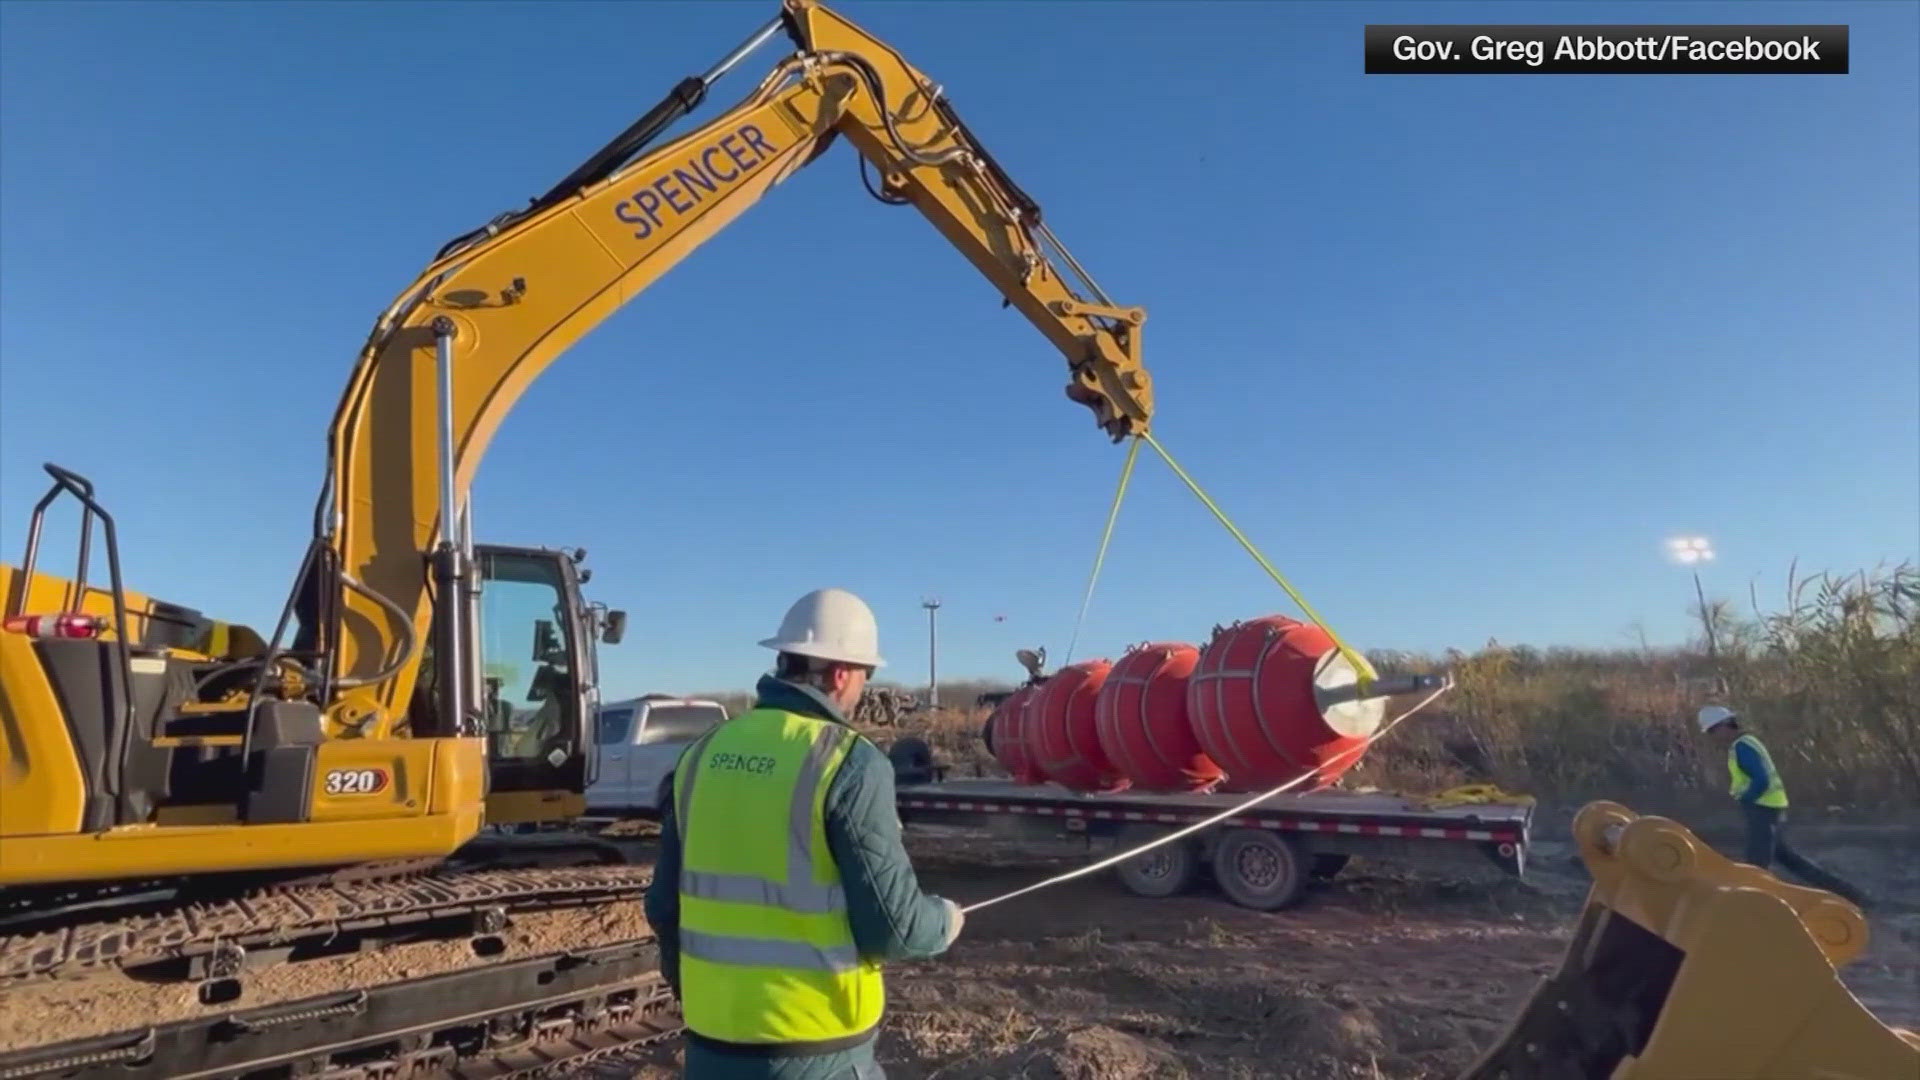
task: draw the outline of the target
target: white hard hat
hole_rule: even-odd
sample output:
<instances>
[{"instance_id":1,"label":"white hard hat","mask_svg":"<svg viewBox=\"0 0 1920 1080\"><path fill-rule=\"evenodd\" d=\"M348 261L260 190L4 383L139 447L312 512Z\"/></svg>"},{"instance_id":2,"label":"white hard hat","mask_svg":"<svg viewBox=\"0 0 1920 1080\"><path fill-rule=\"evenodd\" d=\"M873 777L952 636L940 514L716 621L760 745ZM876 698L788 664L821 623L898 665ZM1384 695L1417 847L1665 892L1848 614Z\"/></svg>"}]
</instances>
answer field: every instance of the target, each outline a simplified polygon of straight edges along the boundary
<instances>
[{"instance_id":1,"label":"white hard hat","mask_svg":"<svg viewBox=\"0 0 1920 1080\"><path fill-rule=\"evenodd\" d=\"M807 593L789 608L775 636L760 642L761 646L781 652L876 668L885 664L878 654L876 620L869 606L853 593L837 588L826 588Z\"/></svg>"},{"instance_id":2,"label":"white hard hat","mask_svg":"<svg viewBox=\"0 0 1920 1080\"><path fill-rule=\"evenodd\" d=\"M1697 718L1699 728L1702 732L1709 731L1723 722L1737 719L1737 714L1728 708L1717 705L1710 705L1700 709Z\"/></svg>"}]
</instances>

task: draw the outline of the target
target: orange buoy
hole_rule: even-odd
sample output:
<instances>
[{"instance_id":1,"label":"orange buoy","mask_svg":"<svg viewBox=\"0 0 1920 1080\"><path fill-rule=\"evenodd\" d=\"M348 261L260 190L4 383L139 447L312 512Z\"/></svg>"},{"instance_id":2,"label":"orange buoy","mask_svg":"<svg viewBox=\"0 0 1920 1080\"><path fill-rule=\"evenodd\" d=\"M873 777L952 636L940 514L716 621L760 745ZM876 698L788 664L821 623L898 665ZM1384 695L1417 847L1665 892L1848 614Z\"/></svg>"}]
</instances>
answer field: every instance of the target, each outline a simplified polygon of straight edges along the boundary
<instances>
[{"instance_id":1,"label":"orange buoy","mask_svg":"<svg viewBox=\"0 0 1920 1080\"><path fill-rule=\"evenodd\" d=\"M1207 755L1194 735L1188 712L1187 685L1200 656L1199 648L1185 643L1149 643L1132 648L1113 667L1097 694L1095 714L1097 740L1108 759L1141 791L1200 792L1214 787L1223 778L1222 768Z\"/></svg>"},{"instance_id":2,"label":"orange buoy","mask_svg":"<svg viewBox=\"0 0 1920 1080\"><path fill-rule=\"evenodd\" d=\"M1098 695L1113 666L1108 661L1099 659L1076 663L1060 669L1040 685L1028 705L1026 723L1037 766L1051 780L1073 791L1111 793L1127 789L1128 780L1112 763L1101 748L1096 729L1095 708Z\"/></svg>"},{"instance_id":3,"label":"orange buoy","mask_svg":"<svg viewBox=\"0 0 1920 1080\"><path fill-rule=\"evenodd\" d=\"M1342 688L1350 694L1358 675L1321 627L1274 615L1218 629L1202 651L1187 687L1188 710L1197 743L1228 775L1223 790L1259 792L1300 778L1296 791L1313 791L1333 784L1362 757L1359 750L1383 722L1384 698L1341 699Z\"/></svg>"},{"instance_id":4,"label":"orange buoy","mask_svg":"<svg viewBox=\"0 0 1920 1080\"><path fill-rule=\"evenodd\" d=\"M1028 707L1040 685L1031 683L1021 687L999 704L987 720L985 732L989 748L995 758L1017 782L1037 784L1045 781L1045 775L1036 762Z\"/></svg>"}]
</instances>

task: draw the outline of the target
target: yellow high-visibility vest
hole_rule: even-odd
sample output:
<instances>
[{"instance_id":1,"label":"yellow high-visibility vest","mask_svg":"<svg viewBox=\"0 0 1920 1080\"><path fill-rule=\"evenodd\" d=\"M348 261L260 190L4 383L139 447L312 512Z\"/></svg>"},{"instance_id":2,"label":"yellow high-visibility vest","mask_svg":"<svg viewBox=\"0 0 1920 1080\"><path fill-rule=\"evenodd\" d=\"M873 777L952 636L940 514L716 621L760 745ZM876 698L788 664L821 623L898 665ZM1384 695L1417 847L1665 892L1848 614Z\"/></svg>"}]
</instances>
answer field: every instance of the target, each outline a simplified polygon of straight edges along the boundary
<instances>
[{"instance_id":1,"label":"yellow high-visibility vest","mask_svg":"<svg viewBox=\"0 0 1920 1080\"><path fill-rule=\"evenodd\" d=\"M880 966L859 957L848 919L841 877L823 830L825 793L859 736L844 725L778 709L760 708L724 722L686 751L675 771L675 812L683 852L679 878L681 999L684 1022L693 1034L729 1043L826 1049L859 1043L880 1022L886 998Z\"/></svg>"},{"instance_id":2,"label":"yellow high-visibility vest","mask_svg":"<svg viewBox=\"0 0 1920 1080\"><path fill-rule=\"evenodd\" d=\"M1751 783L1751 778L1739 764L1737 750L1741 744L1747 744L1758 754L1765 765L1768 776L1768 784L1756 801L1758 805L1784 810L1789 805L1783 781L1767 750L1757 737L1751 734L1743 734L1728 747L1728 765L1731 779L1730 792L1737 800Z\"/></svg>"}]
</instances>

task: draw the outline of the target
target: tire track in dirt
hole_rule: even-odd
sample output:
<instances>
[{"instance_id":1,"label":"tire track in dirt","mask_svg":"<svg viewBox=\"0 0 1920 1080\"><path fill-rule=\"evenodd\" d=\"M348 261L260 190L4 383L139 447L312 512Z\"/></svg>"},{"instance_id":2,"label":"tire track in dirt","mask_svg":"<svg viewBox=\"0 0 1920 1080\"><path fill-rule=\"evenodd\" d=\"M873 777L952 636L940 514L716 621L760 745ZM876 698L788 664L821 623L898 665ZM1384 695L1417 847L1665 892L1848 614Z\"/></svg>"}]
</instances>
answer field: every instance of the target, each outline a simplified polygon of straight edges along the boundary
<instances>
[{"instance_id":1,"label":"tire track in dirt","mask_svg":"<svg viewBox=\"0 0 1920 1080\"><path fill-rule=\"evenodd\" d=\"M1541 841L1526 884L1499 877L1453 879L1356 861L1339 879L1316 887L1300 907L1275 914L1239 909L1206 885L1185 896L1158 900L1134 897L1103 873L975 913L951 951L936 960L889 967L890 1009L880 1041L880 1057L892 1080L1174 1080L1178 1078L1428 1080L1453 1077L1493 1040L1563 955L1588 885L1565 844ZM965 903L997 895L1082 863L1086 856L974 837L908 835L924 888ZM1876 916L1869 954L1842 974L1855 993L1886 1022L1920 1027L1920 957L1896 916ZM1911 891L1883 847L1892 836L1875 834L1862 847L1834 849L1826 857L1886 895ZM658 1080L677 1075L678 1049L667 1046L590 1074Z\"/></svg>"}]
</instances>

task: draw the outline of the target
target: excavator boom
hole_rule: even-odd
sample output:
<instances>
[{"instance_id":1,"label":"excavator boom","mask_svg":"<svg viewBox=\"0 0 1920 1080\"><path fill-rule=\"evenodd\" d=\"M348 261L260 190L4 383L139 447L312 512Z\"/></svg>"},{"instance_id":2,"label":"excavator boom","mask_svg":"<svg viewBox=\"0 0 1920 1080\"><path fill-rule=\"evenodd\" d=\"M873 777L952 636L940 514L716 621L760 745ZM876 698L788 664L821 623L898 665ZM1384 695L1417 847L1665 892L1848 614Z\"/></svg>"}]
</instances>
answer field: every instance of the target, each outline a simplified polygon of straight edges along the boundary
<instances>
[{"instance_id":1,"label":"excavator boom","mask_svg":"<svg viewBox=\"0 0 1920 1080\"><path fill-rule=\"evenodd\" d=\"M190 613L174 631L116 577L107 593L85 583L91 523L114 531L84 479L49 465L57 487L35 510L35 527L56 495L73 495L84 507L79 573L68 583L40 574L32 544L18 573L8 572L0 750L32 765L0 779L8 797L39 791L60 811L0 829L0 887L359 864L368 860L445 856L473 840L481 825L566 820L580 812L596 759L590 724L597 693L594 640L617 641L618 614L584 602L582 552L475 545L467 493L493 431L544 367L842 135L877 176L880 201L915 206L1067 359L1069 395L1115 440L1145 433L1153 411L1151 385L1139 359L1142 311L1112 304L1050 233L1035 202L1012 182L928 81L890 48L812 0L785 0L777 16L705 73L682 80L664 100L531 204L453 240L375 321L335 413L313 537L277 626L265 637ZM740 101L684 134L666 135L721 76L783 30L796 46ZM95 840L108 832L128 839L107 858Z\"/></svg>"},{"instance_id":2,"label":"excavator boom","mask_svg":"<svg viewBox=\"0 0 1920 1080\"><path fill-rule=\"evenodd\" d=\"M690 79L538 199L450 242L374 323L331 422L328 466L310 543L276 627L265 636L129 590L121 579L115 524L86 478L49 463L54 487L35 508L25 560L0 570L0 869L0 978L47 979L64 967L111 968L141 962L143 940L191 973L241 966L244 947L289 964L350 926L353 941L459 933L549 906L630 899L645 882L645 868L577 865L625 858L593 837L482 835L487 826L570 821L583 813L596 762L597 642L618 643L622 616L584 598L584 551L475 544L468 491L493 432L539 373L585 334L842 136L877 177L876 198L917 208L1067 359L1069 395L1115 440L1145 433L1153 411L1152 388L1139 358L1142 311L1113 304L1057 242L1035 204L982 148L927 79L886 46L811 0L786 0L778 16L708 71ZM722 75L783 30L796 47L744 98L684 135L668 135ZM38 569L37 537L49 506L67 496L81 504L81 551L71 581ZM104 533L108 584L88 581L94 524Z\"/></svg>"},{"instance_id":3,"label":"excavator boom","mask_svg":"<svg viewBox=\"0 0 1920 1080\"><path fill-rule=\"evenodd\" d=\"M330 724L377 736L392 731L414 689L421 644L432 631L442 654L457 655L461 635L430 602L430 588L459 588L463 569L454 535L476 469L493 432L526 388L558 355L843 135L878 175L881 201L915 206L1067 358L1068 392L1115 441L1145 432L1153 410L1151 382L1140 360L1141 309L1112 304L1052 235L1035 202L1017 187L972 135L930 81L887 46L813 0L785 0L781 15L703 76L684 80L667 99L531 206L453 242L378 320L351 378L331 430L331 476L320 516L328 551L311 572L334 578L309 588L321 598L313 617L332 662ZM712 81L782 27L799 47L744 99L707 123L640 154L641 148L699 101ZM441 720L448 735L471 711L471 696ZM437 557L433 574L423 572L423 552Z\"/></svg>"}]
</instances>

